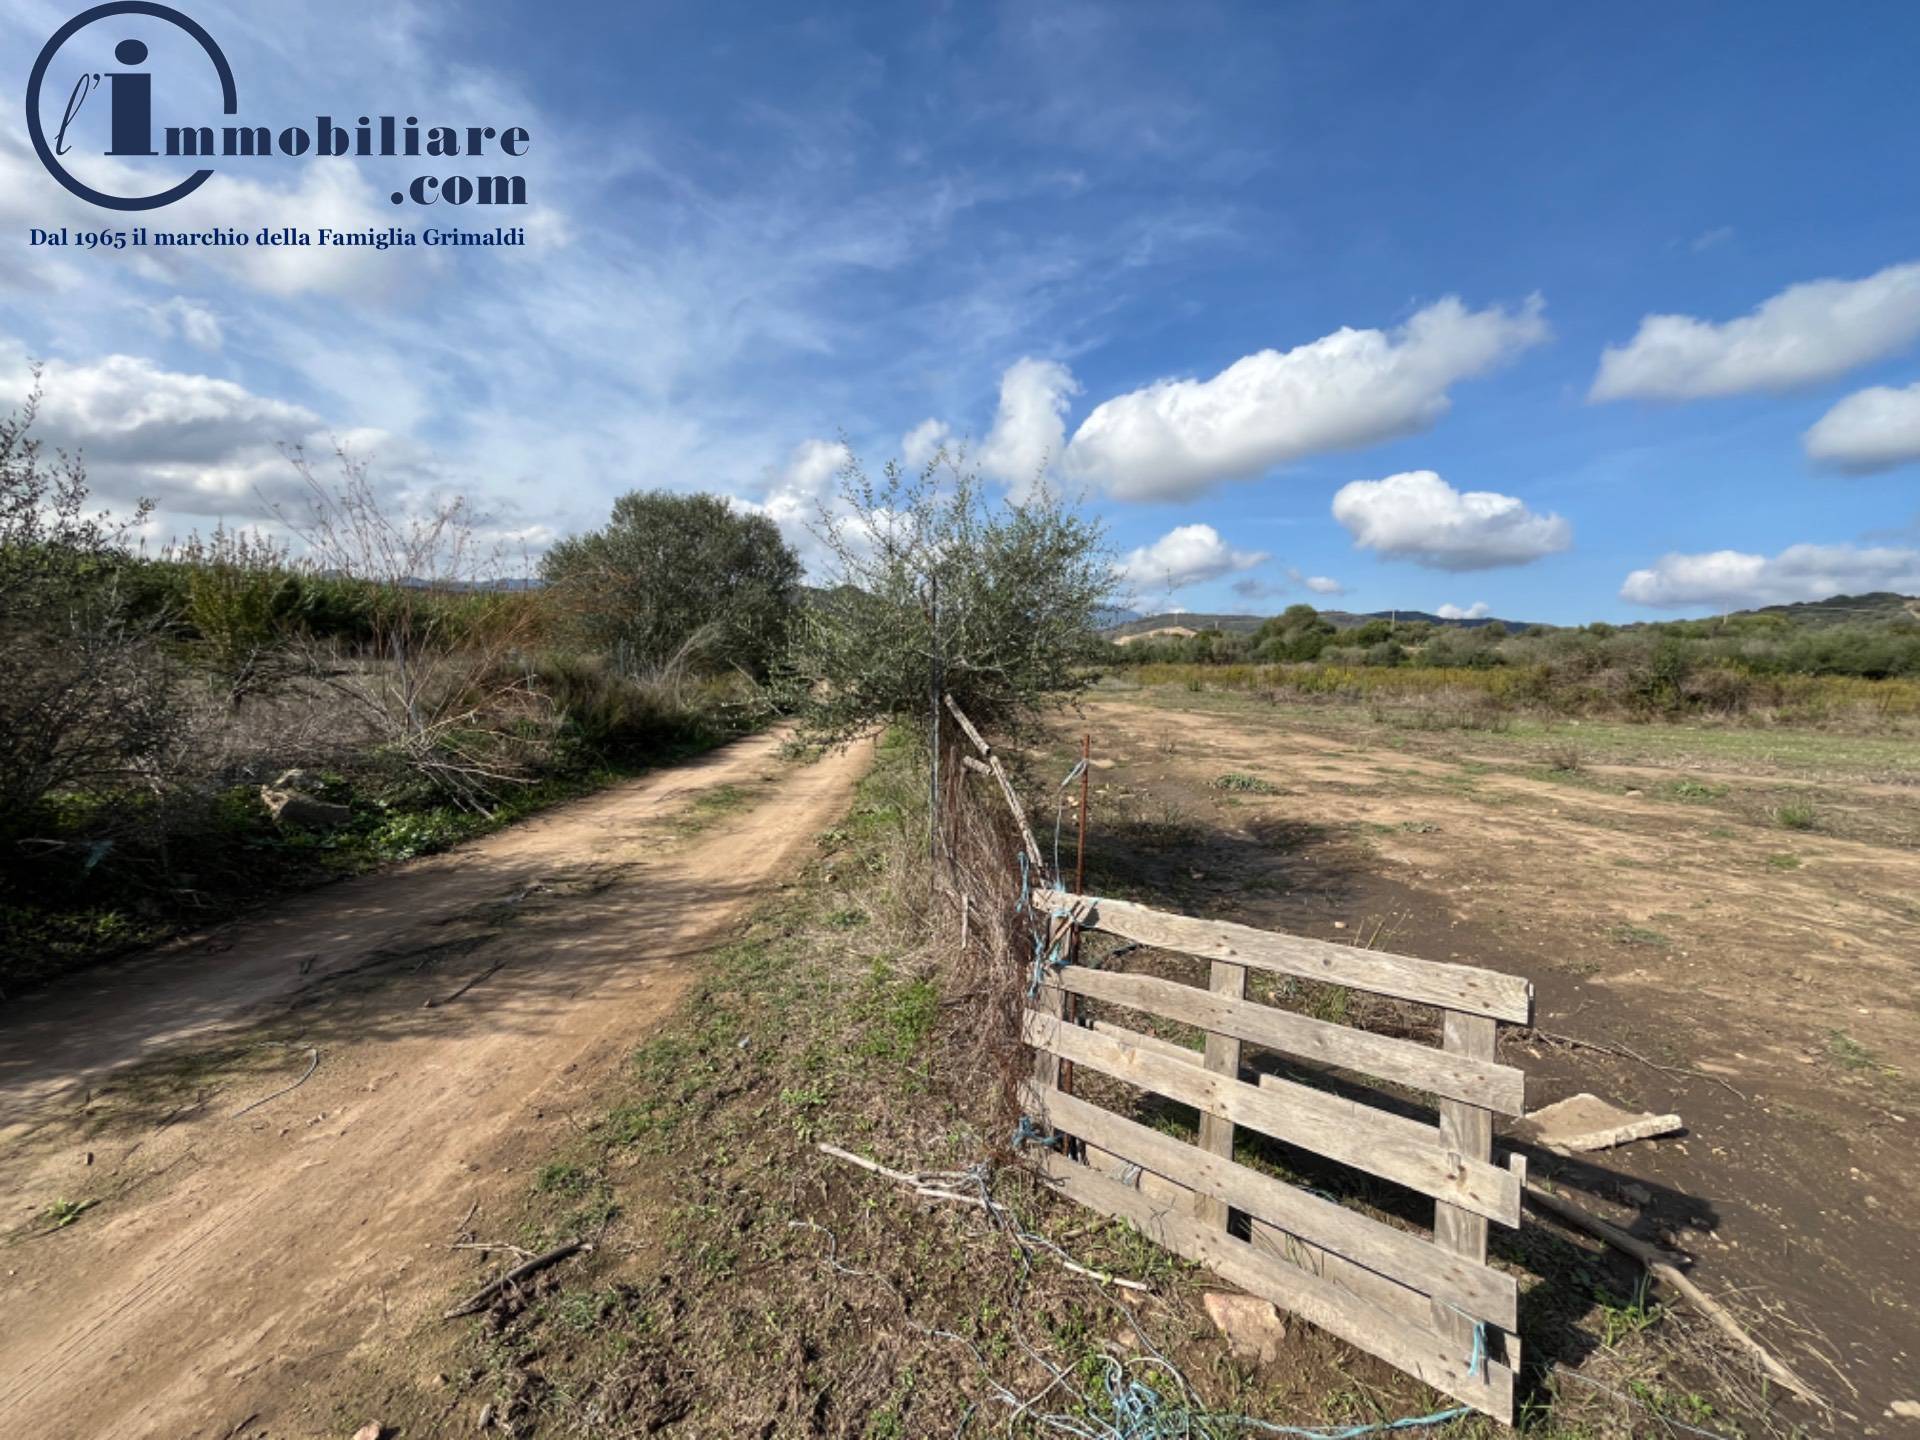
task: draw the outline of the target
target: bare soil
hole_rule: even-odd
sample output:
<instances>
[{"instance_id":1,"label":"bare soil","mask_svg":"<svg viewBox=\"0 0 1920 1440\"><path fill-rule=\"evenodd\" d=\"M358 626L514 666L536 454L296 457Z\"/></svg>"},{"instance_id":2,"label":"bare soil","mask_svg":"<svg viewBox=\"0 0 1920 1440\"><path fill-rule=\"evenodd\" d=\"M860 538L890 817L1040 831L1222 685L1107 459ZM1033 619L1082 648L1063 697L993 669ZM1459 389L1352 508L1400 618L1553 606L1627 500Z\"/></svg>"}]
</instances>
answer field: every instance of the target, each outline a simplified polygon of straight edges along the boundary
<instances>
[{"instance_id":1,"label":"bare soil","mask_svg":"<svg viewBox=\"0 0 1920 1440\"><path fill-rule=\"evenodd\" d=\"M345 1434L327 1381L423 1326L468 1281L511 1262L449 1247L519 1201L590 1091L686 990L694 957L717 942L843 810L864 751L797 767L779 758L777 738L763 736L552 812L444 855L317 891L249 920L84 975L1 1016L0 1023L0 1434L70 1440Z\"/></svg>"},{"instance_id":2,"label":"bare soil","mask_svg":"<svg viewBox=\"0 0 1920 1440\"><path fill-rule=\"evenodd\" d=\"M1622 726L1526 735L1404 729L1354 708L1317 710L1167 689L1096 695L1073 731L1090 730L1096 759L1088 889L1147 897L1170 908L1435 959L1455 959L1527 975L1537 987L1536 1033L1509 1034L1503 1057L1528 1069L1534 1107L1586 1089L1632 1108L1681 1114L1687 1133L1568 1161L1536 1151L1533 1166L1638 1233L1696 1256L1693 1275L1838 1407L1832 1416L1801 1415L1811 1429L1857 1435L1920 1433L1905 1403L1920 1400L1920 1226L1909 1200L1919 1187L1920 1056L1920 770L1907 758L1808 733L1759 746L1750 735ZM1556 1353L1549 1276L1522 1302L1536 1360L1580 1362L1577 1348ZM1627 1049L1641 1058L1572 1047L1559 1037ZM1526 1265L1529 1249L1508 1244L1505 1259ZM1065 766L1065 743L1042 763Z\"/></svg>"}]
</instances>

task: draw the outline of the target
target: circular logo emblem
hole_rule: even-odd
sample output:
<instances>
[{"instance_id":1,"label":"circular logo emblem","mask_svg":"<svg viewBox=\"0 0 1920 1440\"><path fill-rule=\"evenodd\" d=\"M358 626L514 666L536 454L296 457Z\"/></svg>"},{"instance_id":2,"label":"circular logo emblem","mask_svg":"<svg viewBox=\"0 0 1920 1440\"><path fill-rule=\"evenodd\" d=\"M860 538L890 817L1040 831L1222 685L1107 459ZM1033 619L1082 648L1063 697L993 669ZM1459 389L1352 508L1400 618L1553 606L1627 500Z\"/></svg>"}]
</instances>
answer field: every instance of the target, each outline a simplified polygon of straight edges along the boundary
<instances>
[{"instance_id":1,"label":"circular logo emblem","mask_svg":"<svg viewBox=\"0 0 1920 1440\"><path fill-rule=\"evenodd\" d=\"M237 96L231 69L222 51L202 26L177 10L148 0L109 0L74 17L53 34L36 58L26 88L27 131L37 154L49 173L71 193L95 205L123 211L138 211L158 208L190 195L212 175L212 169L201 169L170 188L154 194L128 197L107 194L92 188L70 173L61 163L54 147L48 143L40 111L41 90L49 65L65 43L80 30L97 21L119 15L145 15L173 25L195 41L211 61L221 85L224 115L236 114ZM124 39L115 46L114 56L122 65L137 66L147 60L148 48L137 39ZM144 154L151 151L121 148L122 126L129 123L135 100L127 99L128 115L121 113L122 97L115 93L115 149L107 153ZM148 76L112 78L139 80L139 106L148 105ZM150 118L143 108L137 118L144 123Z\"/></svg>"}]
</instances>

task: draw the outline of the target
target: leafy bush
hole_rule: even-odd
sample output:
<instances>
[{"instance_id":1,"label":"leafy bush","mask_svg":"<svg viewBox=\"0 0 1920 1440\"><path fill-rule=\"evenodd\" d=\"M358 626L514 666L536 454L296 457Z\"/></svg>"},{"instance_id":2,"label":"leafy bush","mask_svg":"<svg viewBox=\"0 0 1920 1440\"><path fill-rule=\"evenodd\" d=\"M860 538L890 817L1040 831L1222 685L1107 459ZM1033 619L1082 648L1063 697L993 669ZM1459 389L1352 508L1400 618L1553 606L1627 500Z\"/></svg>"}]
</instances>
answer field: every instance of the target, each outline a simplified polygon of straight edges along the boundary
<instances>
[{"instance_id":1,"label":"leafy bush","mask_svg":"<svg viewBox=\"0 0 1920 1440\"><path fill-rule=\"evenodd\" d=\"M741 512L717 495L632 492L617 499L605 529L561 541L547 555L542 570L553 600L583 640L614 655L629 674L648 676L694 663L710 668L737 668L762 679L785 645L802 571L797 557L768 517Z\"/></svg>"},{"instance_id":2,"label":"leafy bush","mask_svg":"<svg viewBox=\"0 0 1920 1440\"><path fill-rule=\"evenodd\" d=\"M807 739L842 744L886 719L927 715L931 687L937 682L983 728L1018 728L1049 702L1090 685L1095 623L1110 606L1116 578L1100 529L1043 485L1023 499L991 503L964 462L941 455L915 478L890 462L877 484L853 461L841 477L841 511L822 514L819 532L831 555L831 584L802 618L788 662L788 693Z\"/></svg>"}]
</instances>

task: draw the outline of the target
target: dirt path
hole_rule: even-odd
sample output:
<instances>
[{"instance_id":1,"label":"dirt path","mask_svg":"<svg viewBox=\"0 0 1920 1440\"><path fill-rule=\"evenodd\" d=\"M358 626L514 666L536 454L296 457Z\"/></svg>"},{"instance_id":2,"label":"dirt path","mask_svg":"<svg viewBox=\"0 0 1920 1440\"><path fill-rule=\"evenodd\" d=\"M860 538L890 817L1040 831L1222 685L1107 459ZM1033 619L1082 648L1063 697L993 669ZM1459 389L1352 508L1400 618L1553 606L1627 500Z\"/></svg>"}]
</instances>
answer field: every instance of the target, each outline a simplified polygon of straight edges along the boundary
<instances>
[{"instance_id":1,"label":"dirt path","mask_svg":"<svg viewBox=\"0 0 1920 1440\"><path fill-rule=\"evenodd\" d=\"M792 767L765 736L584 801L437 858L337 886L155 956L100 970L0 1021L0 1197L0 1433L49 1440L223 1437L257 1412L250 1435L346 1435L358 1424L311 1408L326 1376L361 1347L405 1336L472 1273L472 1257L446 1248L465 1223L480 1232L524 1190L572 1105L683 993L697 956L785 871L844 804L865 752ZM68 1227L49 1230L49 1206L97 1202ZM316 1049L321 1061L305 1084L242 1115L240 1108L302 1078Z\"/></svg>"}]
</instances>

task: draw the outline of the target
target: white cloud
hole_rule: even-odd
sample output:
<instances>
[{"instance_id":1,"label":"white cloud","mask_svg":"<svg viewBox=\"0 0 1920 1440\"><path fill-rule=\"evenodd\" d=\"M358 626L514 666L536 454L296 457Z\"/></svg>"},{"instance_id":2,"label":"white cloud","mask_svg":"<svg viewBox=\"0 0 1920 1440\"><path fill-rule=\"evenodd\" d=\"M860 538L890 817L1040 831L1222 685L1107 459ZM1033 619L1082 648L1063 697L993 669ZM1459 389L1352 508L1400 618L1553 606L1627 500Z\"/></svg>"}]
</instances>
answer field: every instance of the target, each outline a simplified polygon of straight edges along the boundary
<instances>
[{"instance_id":1,"label":"white cloud","mask_svg":"<svg viewBox=\"0 0 1920 1440\"><path fill-rule=\"evenodd\" d=\"M1465 607L1449 603L1440 604L1435 612L1441 619L1459 620L1484 618L1491 614L1491 607L1486 601L1477 601Z\"/></svg>"},{"instance_id":2,"label":"white cloud","mask_svg":"<svg viewBox=\"0 0 1920 1440\"><path fill-rule=\"evenodd\" d=\"M827 558L826 549L811 528L819 523L824 509L833 503L839 476L852 458L847 446L842 442L814 438L797 445L783 467L768 479L763 501L735 501L741 508L769 516L814 573Z\"/></svg>"},{"instance_id":3,"label":"white cloud","mask_svg":"<svg viewBox=\"0 0 1920 1440\"><path fill-rule=\"evenodd\" d=\"M266 503L293 495L296 480L279 447L284 443L331 448L320 416L302 406L260 395L232 381L166 369L145 358L112 353L93 362L51 361L42 370L43 399L36 431L49 445L81 452L101 501L122 509L141 497L152 498L165 517L261 517ZM0 341L0 394L8 405L25 396L31 383L25 349L15 341Z\"/></svg>"},{"instance_id":4,"label":"white cloud","mask_svg":"<svg viewBox=\"0 0 1920 1440\"><path fill-rule=\"evenodd\" d=\"M1242 358L1209 380L1171 379L1104 401L1081 423L1064 457L1064 470L1126 500L1188 498L1223 480L1245 478L1307 455L1366 446L1427 428L1448 411L1452 384L1484 372L1548 337L1541 298L1534 296L1515 312L1496 307L1474 312L1452 296L1419 311L1395 331L1343 329L1287 351L1264 350Z\"/></svg>"},{"instance_id":5,"label":"white cloud","mask_svg":"<svg viewBox=\"0 0 1920 1440\"><path fill-rule=\"evenodd\" d=\"M996 420L977 458L982 469L1022 494L1037 482L1050 463L1059 462L1065 442L1065 415L1070 398L1081 390L1065 364L1028 357L1017 361L1003 374Z\"/></svg>"},{"instance_id":6,"label":"white cloud","mask_svg":"<svg viewBox=\"0 0 1920 1440\"><path fill-rule=\"evenodd\" d=\"M1227 544L1213 527L1201 523L1177 527L1150 545L1134 549L1123 558L1118 567L1123 581L1130 586L1174 591L1260 565L1270 557L1264 552L1236 550Z\"/></svg>"},{"instance_id":7,"label":"white cloud","mask_svg":"<svg viewBox=\"0 0 1920 1440\"><path fill-rule=\"evenodd\" d=\"M1798 387L1832 380L1858 367L1902 351L1920 336L1920 262L1890 267L1858 281L1827 279L1793 285L1738 319L1717 323L1679 314L1647 315L1630 343L1606 349L1588 397L1594 401L1634 398L1683 400Z\"/></svg>"},{"instance_id":8,"label":"white cloud","mask_svg":"<svg viewBox=\"0 0 1920 1440\"><path fill-rule=\"evenodd\" d=\"M928 418L906 433L901 442L902 459L909 470L920 471L930 464L943 447L950 447L953 439L951 428L947 423L934 418Z\"/></svg>"},{"instance_id":9,"label":"white cloud","mask_svg":"<svg viewBox=\"0 0 1920 1440\"><path fill-rule=\"evenodd\" d=\"M1644 606L1671 608L1711 605L1745 607L1825 599L1835 595L1883 591L1920 594L1920 548L1802 544L1769 556L1729 550L1691 554L1667 553L1654 566L1629 573L1620 591L1621 598Z\"/></svg>"},{"instance_id":10,"label":"white cloud","mask_svg":"<svg viewBox=\"0 0 1920 1440\"><path fill-rule=\"evenodd\" d=\"M1702 253L1723 244L1732 238L1735 232L1732 226L1722 226L1707 230L1694 238L1690 247L1694 253Z\"/></svg>"},{"instance_id":11,"label":"white cloud","mask_svg":"<svg viewBox=\"0 0 1920 1440\"><path fill-rule=\"evenodd\" d=\"M1322 595L1338 596L1346 594L1346 586L1336 579L1324 576L1306 576L1300 582L1311 592Z\"/></svg>"},{"instance_id":12,"label":"white cloud","mask_svg":"<svg viewBox=\"0 0 1920 1440\"><path fill-rule=\"evenodd\" d=\"M1331 513L1354 537L1355 546L1441 570L1464 571L1524 564L1568 548L1572 540L1572 525L1559 515L1534 513L1519 499L1493 492L1460 492L1432 471L1417 471L1346 484L1334 496Z\"/></svg>"},{"instance_id":13,"label":"white cloud","mask_svg":"<svg viewBox=\"0 0 1920 1440\"><path fill-rule=\"evenodd\" d=\"M1803 435L1806 456L1818 463L1853 473L1876 472L1920 459L1920 382L1903 388L1879 386L1862 390L1843 398Z\"/></svg>"},{"instance_id":14,"label":"white cloud","mask_svg":"<svg viewBox=\"0 0 1920 1440\"><path fill-rule=\"evenodd\" d=\"M158 333L166 337L178 336L197 348L208 350L220 350L224 343L224 335L218 316L209 308L177 295L164 302L145 307L147 317Z\"/></svg>"}]
</instances>

